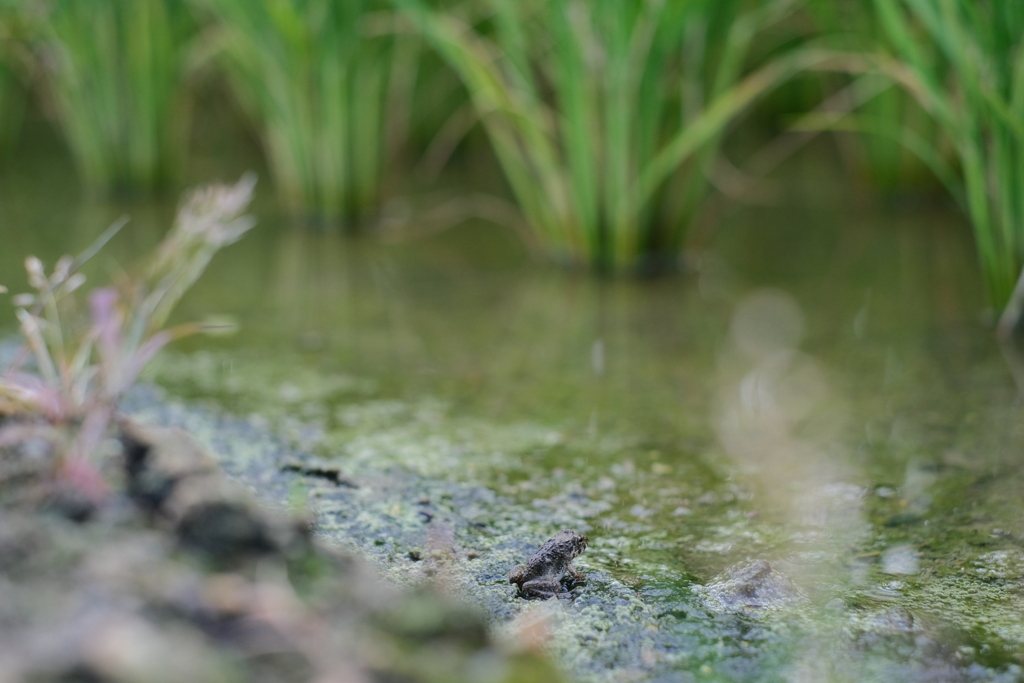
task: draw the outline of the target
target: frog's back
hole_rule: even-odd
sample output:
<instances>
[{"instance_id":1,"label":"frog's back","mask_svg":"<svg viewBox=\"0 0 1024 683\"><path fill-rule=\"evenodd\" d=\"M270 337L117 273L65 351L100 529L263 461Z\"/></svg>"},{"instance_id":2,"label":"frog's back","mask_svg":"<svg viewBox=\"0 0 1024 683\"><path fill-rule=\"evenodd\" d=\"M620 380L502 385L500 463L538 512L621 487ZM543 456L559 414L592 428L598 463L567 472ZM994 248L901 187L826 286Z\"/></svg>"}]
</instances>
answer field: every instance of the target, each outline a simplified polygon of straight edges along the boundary
<instances>
[{"instance_id":1,"label":"frog's back","mask_svg":"<svg viewBox=\"0 0 1024 683\"><path fill-rule=\"evenodd\" d=\"M562 570L587 547L588 539L571 529L565 529L544 543L535 555L528 561L528 568L532 570L548 567Z\"/></svg>"}]
</instances>

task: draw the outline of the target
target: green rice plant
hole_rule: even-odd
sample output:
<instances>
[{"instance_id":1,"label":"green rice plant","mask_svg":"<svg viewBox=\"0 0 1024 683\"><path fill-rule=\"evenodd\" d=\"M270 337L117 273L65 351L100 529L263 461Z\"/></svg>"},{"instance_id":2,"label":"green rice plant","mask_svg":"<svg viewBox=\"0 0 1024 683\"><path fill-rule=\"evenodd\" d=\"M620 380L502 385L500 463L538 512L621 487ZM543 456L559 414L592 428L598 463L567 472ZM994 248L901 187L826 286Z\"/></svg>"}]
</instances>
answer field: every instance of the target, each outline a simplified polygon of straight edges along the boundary
<instances>
[{"instance_id":1,"label":"green rice plant","mask_svg":"<svg viewBox=\"0 0 1024 683\"><path fill-rule=\"evenodd\" d=\"M278 193L290 212L329 220L358 219L378 205L389 113L385 105L391 70L416 58L399 49L390 31L374 25L373 18L384 22L388 17L373 13L381 9L376 0L270 0L261 3L248 0L201 0L216 18L220 47L232 86L243 106L258 127Z\"/></svg>"},{"instance_id":2,"label":"green rice plant","mask_svg":"<svg viewBox=\"0 0 1024 683\"><path fill-rule=\"evenodd\" d=\"M674 258L683 243L687 225L707 190L706 176L725 130L755 99L801 70L821 64L827 58L809 47L778 53L753 72L744 73L748 47L761 30L789 14L797 4L788 0L749 4L739 0L491 0L472 6L484 9L482 16L433 10L425 0L393 0L462 77L518 203L538 242L556 259L616 272Z\"/></svg>"},{"instance_id":3,"label":"green rice plant","mask_svg":"<svg viewBox=\"0 0 1024 683\"><path fill-rule=\"evenodd\" d=\"M938 155L943 156L943 145L941 136L934 123L922 110L915 100L900 89L887 88L862 105L855 119L853 129L862 133L858 140L862 153L862 165L872 183L884 192L894 192L912 185L921 185L932 177L927 167L902 141L912 135Z\"/></svg>"},{"instance_id":4,"label":"green rice plant","mask_svg":"<svg viewBox=\"0 0 1024 683\"><path fill-rule=\"evenodd\" d=\"M962 201L972 221L978 255L992 305L1002 309L1009 302L1024 263L1024 4L999 0L873 0L889 52L878 60L879 67L917 100L949 140L959 163L959 173L951 190ZM932 157L933 166L942 161Z\"/></svg>"},{"instance_id":5,"label":"green rice plant","mask_svg":"<svg viewBox=\"0 0 1024 683\"><path fill-rule=\"evenodd\" d=\"M56 115L86 184L99 191L155 191L177 176L187 140L187 120L183 88L192 19L181 3L174 0L53 0L48 3L21 3L34 26L46 84Z\"/></svg>"},{"instance_id":6,"label":"green rice plant","mask_svg":"<svg viewBox=\"0 0 1024 683\"><path fill-rule=\"evenodd\" d=\"M841 76L826 79L834 92L818 111L800 121L806 127L841 132L841 148L856 170L885 193L893 193L914 186L934 185L936 180L928 167L912 149L926 148L941 156L948 156L940 130L912 96L896 86L891 79L877 73L862 73L851 81ZM875 49L884 33L872 0L808 0L808 8L815 21L815 31L828 36L836 48L849 51L870 52Z\"/></svg>"}]
</instances>

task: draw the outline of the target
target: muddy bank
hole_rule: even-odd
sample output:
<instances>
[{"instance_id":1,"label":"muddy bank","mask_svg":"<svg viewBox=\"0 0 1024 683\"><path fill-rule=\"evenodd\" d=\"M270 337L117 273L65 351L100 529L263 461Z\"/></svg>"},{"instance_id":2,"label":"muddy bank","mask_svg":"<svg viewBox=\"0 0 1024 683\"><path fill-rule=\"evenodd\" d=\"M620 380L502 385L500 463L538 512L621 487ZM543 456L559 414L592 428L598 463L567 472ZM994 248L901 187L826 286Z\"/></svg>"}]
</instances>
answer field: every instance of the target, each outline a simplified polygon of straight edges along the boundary
<instances>
[{"instance_id":1,"label":"muddy bank","mask_svg":"<svg viewBox=\"0 0 1024 683\"><path fill-rule=\"evenodd\" d=\"M448 467L465 466L471 454L454 452L450 443L419 443L415 449L398 439L373 448L353 442L343 458L329 458L296 448L303 427L294 424L289 437L278 435L263 418L240 419L208 407L174 401L153 387L139 387L124 407L142 421L183 427L220 455L225 472L272 504L307 509L319 539L365 556L394 585L415 585L425 580L484 609L492 632L534 639L552 653L568 676L583 681L782 680L808 675L818 680L891 680L896 675L909 681L968 680L1015 680L1020 670L1002 654L985 665L982 652L972 649L969 633L931 619L924 608L907 608L898 582L883 582L878 590L891 589L891 596L855 587L820 586L810 595L780 592L736 583L744 571L725 571L722 578L679 575L671 569L632 561L606 542L627 529L597 528L597 518L608 510L608 502L567 481L559 493L529 506L486 487L436 475L438 462L417 464L409 455L431 450ZM531 555L549 535L567 526L589 534L597 542L574 562L588 577L574 600L524 601L508 581L508 571ZM734 609L714 589L724 584L750 595L784 595L766 609ZM788 586L787 573L801 570L790 561L775 564L771 580Z\"/></svg>"},{"instance_id":2,"label":"muddy bank","mask_svg":"<svg viewBox=\"0 0 1024 683\"><path fill-rule=\"evenodd\" d=\"M303 505L313 515L316 535L327 543L366 556L383 575L397 585L412 585L427 580L483 609L495 633L511 635L525 631L550 644L568 671L587 679L598 677L647 679L666 664L670 646L659 634L659 614L641 600L636 591L603 571L587 570L587 588L575 600L546 603L523 601L508 580L509 570L532 554L544 540L545 528L567 517L543 521L487 488L427 477L387 462L330 461L293 450L281 439L257 424L196 406L168 401L152 386L135 389L124 407L136 418L149 423L183 427L220 455L223 470L274 506ZM575 516L571 521L589 529L585 516Z\"/></svg>"},{"instance_id":3,"label":"muddy bank","mask_svg":"<svg viewBox=\"0 0 1024 683\"><path fill-rule=\"evenodd\" d=\"M307 518L267 506L222 472L217 460L182 430L156 427L122 419L106 443L95 474L63 458L49 427L24 416L0 418L5 438L18 431L17 440L0 446L0 681L123 683L158 683L174 681L335 681L339 683L486 681L510 683L560 679L550 664L522 639L495 640L477 609L428 583L406 590L380 579L362 558L314 538Z\"/></svg>"}]
</instances>

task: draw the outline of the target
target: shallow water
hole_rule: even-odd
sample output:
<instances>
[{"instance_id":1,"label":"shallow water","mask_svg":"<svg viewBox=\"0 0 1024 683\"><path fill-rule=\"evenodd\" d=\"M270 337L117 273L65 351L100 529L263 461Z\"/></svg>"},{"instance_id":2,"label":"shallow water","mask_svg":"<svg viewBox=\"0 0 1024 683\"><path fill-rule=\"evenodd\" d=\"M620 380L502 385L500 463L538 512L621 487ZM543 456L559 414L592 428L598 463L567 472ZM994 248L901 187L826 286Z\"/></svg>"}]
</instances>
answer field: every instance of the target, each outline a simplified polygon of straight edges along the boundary
<instances>
[{"instance_id":1,"label":"shallow water","mask_svg":"<svg viewBox=\"0 0 1024 683\"><path fill-rule=\"evenodd\" d=\"M744 680L1015 680L1024 661L1024 488L1021 405L1011 372L981 315L983 300L966 221L950 209L887 211L862 206L799 167L780 206L725 210L688 260L691 273L649 281L601 280L532 263L510 233L473 223L412 244L352 239L285 225L266 197L256 209L261 227L222 254L181 308L182 319L223 312L238 318L244 332L231 339L190 339L156 362L149 376L181 398L213 404L274 432L299 449L327 457L415 471L419 476L485 487L499 498L465 502L460 517L541 540L566 525L578 526L593 541L578 566L601 577L593 590L627 590L651 619L652 635L622 664L587 655L587 639L555 620L556 651L582 678L653 679ZM0 283L21 283L20 260L31 251L48 261L84 245L126 208L74 200L73 179L57 171L45 190L9 169L0 183ZM745 559L766 559L793 581L801 598L777 610L721 615L693 589ZM137 220L92 267L93 275L115 271L154 244L173 207L154 204L132 207Z\"/></svg>"}]
</instances>

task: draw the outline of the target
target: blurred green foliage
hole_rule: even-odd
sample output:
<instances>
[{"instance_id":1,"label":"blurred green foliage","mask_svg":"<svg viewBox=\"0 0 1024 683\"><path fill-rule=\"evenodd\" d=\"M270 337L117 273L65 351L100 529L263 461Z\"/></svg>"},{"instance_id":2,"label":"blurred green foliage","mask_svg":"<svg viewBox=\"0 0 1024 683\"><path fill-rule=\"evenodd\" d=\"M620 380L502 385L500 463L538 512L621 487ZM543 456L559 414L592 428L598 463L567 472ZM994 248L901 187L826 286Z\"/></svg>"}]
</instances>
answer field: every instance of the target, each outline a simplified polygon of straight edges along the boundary
<instances>
[{"instance_id":1,"label":"blurred green foliage","mask_svg":"<svg viewBox=\"0 0 1024 683\"><path fill-rule=\"evenodd\" d=\"M206 0L200 4L212 11L217 23L219 49L225 69L239 101L258 129L277 188L286 207L296 213L331 219L358 219L376 207L386 151L388 87L394 71L412 68L418 55L395 37L384 5L370 0L274 0L266 3L247 0Z\"/></svg>"},{"instance_id":2,"label":"blurred green foliage","mask_svg":"<svg viewBox=\"0 0 1024 683\"><path fill-rule=\"evenodd\" d=\"M1024 259L1024 5L993 0L359 0L340 3L323 0L132 0L0 0L0 146L18 130L20 81L60 125L87 184L99 190L155 190L173 183L188 147L190 77L200 65L225 81L257 133L283 204L292 214L340 223L370 222L417 162L421 180L432 181L472 129L482 128L526 225L525 238L553 260L620 272L673 265L714 176L725 137L759 99L782 86L784 90L753 111L775 134L784 115L805 131L844 131L842 148L861 175L887 193L939 179L962 204L973 222L981 264L994 306L1007 302ZM847 60L840 66L825 64L824 53Z\"/></svg>"},{"instance_id":3,"label":"blurred green foliage","mask_svg":"<svg viewBox=\"0 0 1024 683\"><path fill-rule=\"evenodd\" d=\"M648 266L679 251L688 223L705 192L707 171L726 127L757 96L784 80L785 68L744 78L746 53L752 40L767 25L785 19L796 3L784 0L752 6L737 1L681 0L674 2L571 1L531 2L490 1L465 4L461 12L439 12L421 0L398 0L398 5L462 77L537 245L558 260L614 271Z\"/></svg>"},{"instance_id":4,"label":"blurred green foliage","mask_svg":"<svg viewBox=\"0 0 1024 683\"><path fill-rule=\"evenodd\" d=\"M19 8L41 75L42 87L87 185L101 192L150 192L161 188L178 175L187 141L187 112L184 87L187 50L193 27L190 15L174 0L53 0L47 3L22 1Z\"/></svg>"},{"instance_id":5,"label":"blurred green foliage","mask_svg":"<svg viewBox=\"0 0 1024 683\"><path fill-rule=\"evenodd\" d=\"M869 73L852 80L841 76L825 78L833 83L826 89L834 94L825 100L830 111L847 114L830 127L853 135L840 136L841 145L852 172L866 179L885 194L896 194L902 191L918 191L934 187L938 180L920 154L923 149L930 150L924 156L934 155L945 163L949 161L949 151L940 130L913 96L884 74ZM816 25L815 32L828 36L836 48L855 53L874 53L884 41L884 28L871 0L809 0L808 7Z\"/></svg>"},{"instance_id":6,"label":"blurred green foliage","mask_svg":"<svg viewBox=\"0 0 1024 683\"><path fill-rule=\"evenodd\" d=\"M885 55L880 59L880 70L902 86L930 114L950 142L959 163L959 175L939 170L942 176L956 178L950 189L966 208L972 220L981 265L993 304L1000 308L1007 303L1024 261L1024 4L991 0L875 0L874 5L884 32Z\"/></svg>"}]
</instances>

